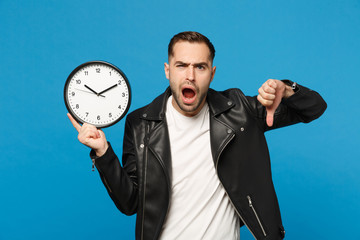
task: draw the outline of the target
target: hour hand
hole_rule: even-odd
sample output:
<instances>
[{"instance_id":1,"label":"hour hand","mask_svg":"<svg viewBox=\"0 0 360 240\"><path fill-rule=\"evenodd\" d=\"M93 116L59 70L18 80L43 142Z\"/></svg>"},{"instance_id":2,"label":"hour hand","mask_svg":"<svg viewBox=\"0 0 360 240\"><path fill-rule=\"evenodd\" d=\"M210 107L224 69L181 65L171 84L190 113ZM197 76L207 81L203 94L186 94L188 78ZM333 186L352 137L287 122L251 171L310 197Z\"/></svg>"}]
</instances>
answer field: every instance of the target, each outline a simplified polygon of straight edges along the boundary
<instances>
[{"instance_id":1,"label":"hour hand","mask_svg":"<svg viewBox=\"0 0 360 240\"><path fill-rule=\"evenodd\" d=\"M99 94L91 88L85 84L84 86L92 92L98 96L101 95Z\"/></svg>"},{"instance_id":2,"label":"hour hand","mask_svg":"<svg viewBox=\"0 0 360 240\"><path fill-rule=\"evenodd\" d=\"M99 93L100 94L104 93L113 88L117 86L117 84L114 84L114 85L104 90Z\"/></svg>"}]
</instances>

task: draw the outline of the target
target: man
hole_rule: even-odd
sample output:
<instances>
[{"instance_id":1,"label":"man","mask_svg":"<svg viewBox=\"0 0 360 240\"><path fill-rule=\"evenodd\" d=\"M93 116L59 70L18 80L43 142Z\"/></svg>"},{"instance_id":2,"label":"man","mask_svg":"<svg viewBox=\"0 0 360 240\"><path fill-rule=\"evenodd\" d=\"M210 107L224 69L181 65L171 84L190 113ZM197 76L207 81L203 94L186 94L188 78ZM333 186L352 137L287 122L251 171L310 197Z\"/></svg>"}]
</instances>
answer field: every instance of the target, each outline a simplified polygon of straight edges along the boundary
<instances>
[{"instance_id":1,"label":"man","mask_svg":"<svg viewBox=\"0 0 360 240\"><path fill-rule=\"evenodd\" d=\"M215 50L211 42L204 36L196 32L183 32L174 36L169 43L168 54L168 62L164 65L166 77L169 81L170 87L150 104L129 114L126 120L123 148L123 168L107 140L103 132L88 124L81 126L69 115L70 120L79 133L78 140L92 149L91 155L110 196L120 211L128 215L137 213L136 230L136 239L239 239L239 227L245 223L256 239L283 239L285 233L281 220L276 194L272 182L269 154L264 134L265 131L301 122L309 122L319 117L326 110L326 104L318 93L288 80L281 81L273 79L268 80L261 86L257 97L247 97L238 89L231 89L221 92L208 88L216 72L213 62Z\"/></svg>"}]
</instances>

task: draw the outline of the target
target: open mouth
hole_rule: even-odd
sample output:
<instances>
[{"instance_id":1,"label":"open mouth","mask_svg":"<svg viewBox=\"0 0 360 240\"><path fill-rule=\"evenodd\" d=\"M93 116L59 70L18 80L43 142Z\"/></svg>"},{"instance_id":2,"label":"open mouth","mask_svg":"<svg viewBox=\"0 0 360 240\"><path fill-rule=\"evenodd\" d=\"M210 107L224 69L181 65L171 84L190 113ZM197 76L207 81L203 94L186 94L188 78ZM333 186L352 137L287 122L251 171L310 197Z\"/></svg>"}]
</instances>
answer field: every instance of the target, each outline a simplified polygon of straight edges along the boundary
<instances>
[{"instance_id":1,"label":"open mouth","mask_svg":"<svg viewBox=\"0 0 360 240\"><path fill-rule=\"evenodd\" d=\"M182 94L184 103L189 104L193 103L195 101L196 93L195 89L194 89L191 87L190 87L187 86L182 89Z\"/></svg>"},{"instance_id":2,"label":"open mouth","mask_svg":"<svg viewBox=\"0 0 360 240\"><path fill-rule=\"evenodd\" d=\"M194 97L195 96L195 92L191 89L187 88L185 88L182 92L185 98L190 98L190 99Z\"/></svg>"}]
</instances>

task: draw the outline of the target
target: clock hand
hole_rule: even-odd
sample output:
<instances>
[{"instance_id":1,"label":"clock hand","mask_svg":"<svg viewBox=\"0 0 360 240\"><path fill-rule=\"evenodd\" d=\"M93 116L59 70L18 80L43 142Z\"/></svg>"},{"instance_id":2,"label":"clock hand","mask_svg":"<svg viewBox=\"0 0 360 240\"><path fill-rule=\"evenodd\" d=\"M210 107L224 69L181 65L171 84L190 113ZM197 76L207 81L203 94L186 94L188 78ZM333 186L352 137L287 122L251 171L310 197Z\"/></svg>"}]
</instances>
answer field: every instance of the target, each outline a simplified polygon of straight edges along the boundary
<instances>
[{"instance_id":1,"label":"clock hand","mask_svg":"<svg viewBox=\"0 0 360 240\"><path fill-rule=\"evenodd\" d=\"M86 91L81 89L75 88L76 90L88 93L93 94L92 92ZM104 95L100 95L100 94L98 95L105 98L105 96Z\"/></svg>"},{"instance_id":2,"label":"clock hand","mask_svg":"<svg viewBox=\"0 0 360 240\"><path fill-rule=\"evenodd\" d=\"M85 84L84 86L88 89L94 93L98 96L101 95L99 94L95 91L89 87Z\"/></svg>"},{"instance_id":3,"label":"clock hand","mask_svg":"<svg viewBox=\"0 0 360 240\"><path fill-rule=\"evenodd\" d=\"M99 93L100 94L104 93L113 88L117 86L117 84L114 84L114 85L104 90Z\"/></svg>"}]
</instances>

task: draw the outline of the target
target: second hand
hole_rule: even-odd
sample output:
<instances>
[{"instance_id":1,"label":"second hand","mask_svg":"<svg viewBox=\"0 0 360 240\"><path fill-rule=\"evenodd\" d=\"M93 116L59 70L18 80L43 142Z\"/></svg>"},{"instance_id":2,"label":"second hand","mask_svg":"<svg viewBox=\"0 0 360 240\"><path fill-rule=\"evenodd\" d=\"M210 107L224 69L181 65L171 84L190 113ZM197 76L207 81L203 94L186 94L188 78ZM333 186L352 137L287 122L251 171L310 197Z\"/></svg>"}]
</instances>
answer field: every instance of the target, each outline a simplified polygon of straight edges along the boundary
<instances>
[{"instance_id":1,"label":"second hand","mask_svg":"<svg viewBox=\"0 0 360 240\"><path fill-rule=\"evenodd\" d=\"M82 89L74 88L79 91L85 92L90 94L94 94L94 93L91 92L90 91L82 90ZM105 98L105 96L104 95L97 95ZM95 94L96 95L96 94Z\"/></svg>"}]
</instances>

